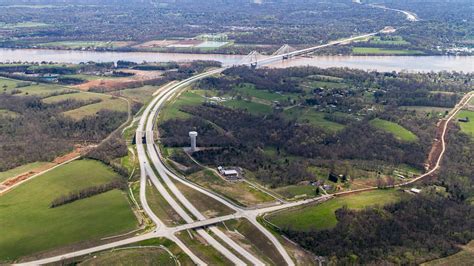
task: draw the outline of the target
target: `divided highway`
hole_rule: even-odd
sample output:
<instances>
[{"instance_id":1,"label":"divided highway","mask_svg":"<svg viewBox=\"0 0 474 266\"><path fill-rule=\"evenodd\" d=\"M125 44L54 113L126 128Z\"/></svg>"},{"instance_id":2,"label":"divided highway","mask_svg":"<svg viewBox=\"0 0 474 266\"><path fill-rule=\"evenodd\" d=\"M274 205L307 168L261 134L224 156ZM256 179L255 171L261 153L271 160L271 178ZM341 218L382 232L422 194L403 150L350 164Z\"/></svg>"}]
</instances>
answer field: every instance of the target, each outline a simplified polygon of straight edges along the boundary
<instances>
[{"instance_id":1,"label":"divided highway","mask_svg":"<svg viewBox=\"0 0 474 266\"><path fill-rule=\"evenodd\" d=\"M221 73L226 68L221 68L206 72L176 83L165 85L158 90L151 102L145 109L138 123L138 128L136 132L137 147L137 154L140 166L140 199L142 208L156 226L154 231L126 239L54 257L29 262L24 264L35 265L56 262L66 259L89 254L157 237L164 237L174 241L198 266L207 264L194 254L181 240L176 237L175 233L185 230L193 229L211 245L228 259L238 266L248 264L241 259L236 254L254 265L265 265L261 260L240 246L214 225L223 221L240 218L246 218L269 239L285 261L287 265L296 265L283 246L274 235L257 221L257 217L265 213L328 199L334 195L324 195L316 198L287 203L259 209L245 209L235 205L219 195L201 187L176 174L163 163L159 148L154 141L154 125L160 111L168 100L194 82L206 77ZM193 204L183 195L175 185L175 180L214 199L234 210L234 214L208 219L197 210ZM146 192L147 179L149 179L174 210L185 220L187 224L174 227L167 227L152 211L147 201ZM350 42L354 40L375 35L379 32L349 38L343 40L266 58L258 62L260 66L272 63L277 60L281 60L308 53L324 47ZM208 228L215 236L211 236L204 228ZM232 250L232 251L220 243L225 242ZM142 144L142 137L146 138L146 145ZM448 119L452 119L456 112ZM247 64L251 66L253 62ZM216 240L216 236L220 241Z\"/></svg>"}]
</instances>

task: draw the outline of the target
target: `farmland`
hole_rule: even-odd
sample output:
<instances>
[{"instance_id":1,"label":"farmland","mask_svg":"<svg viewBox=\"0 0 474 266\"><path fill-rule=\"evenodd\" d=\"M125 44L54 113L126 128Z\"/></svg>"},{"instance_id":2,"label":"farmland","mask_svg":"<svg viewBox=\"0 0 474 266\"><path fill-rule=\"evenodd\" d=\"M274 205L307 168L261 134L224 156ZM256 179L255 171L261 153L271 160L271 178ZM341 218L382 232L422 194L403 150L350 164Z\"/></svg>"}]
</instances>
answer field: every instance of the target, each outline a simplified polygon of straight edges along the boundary
<instances>
[{"instance_id":1,"label":"farmland","mask_svg":"<svg viewBox=\"0 0 474 266\"><path fill-rule=\"evenodd\" d=\"M298 121L307 122L312 125L326 130L331 132L335 132L343 129L344 125L324 119L324 113L316 111L309 109L296 107L294 108L288 109L283 112L285 116L291 119L297 119Z\"/></svg>"},{"instance_id":2,"label":"farmland","mask_svg":"<svg viewBox=\"0 0 474 266\"><path fill-rule=\"evenodd\" d=\"M160 118L163 121L173 118L186 118L190 116L182 111L180 111L180 107L187 105L198 105L204 101L203 97L191 91L187 91L182 93L179 97L175 98L169 103L165 107Z\"/></svg>"},{"instance_id":3,"label":"farmland","mask_svg":"<svg viewBox=\"0 0 474 266\"><path fill-rule=\"evenodd\" d=\"M241 109L246 110L250 113L255 114L266 114L271 113L272 109L272 107L268 105L251 101L243 100L236 100L232 99L234 100L229 100L224 102L223 105L234 109Z\"/></svg>"},{"instance_id":4,"label":"farmland","mask_svg":"<svg viewBox=\"0 0 474 266\"><path fill-rule=\"evenodd\" d=\"M320 204L315 204L290 210L275 213L267 216L268 220L281 228L290 228L294 230L307 231L315 229L319 230L324 229L328 229L334 227L337 223L335 212L338 209L346 206L350 209L362 209L367 207L392 203L398 201L402 196L401 192L394 190L377 190L375 191L367 192L336 198Z\"/></svg>"},{"instance_id":5,"label":"farmland","mask_svg":"<svg viewBox=\"0 0 474 266\"><path fill-rule=\"evenodd\" d=\"M79 160L57 168L30 181L0 197L0 224L9 230L3 231L0 240L0 261L5 262L15 260L20 257L84 241L97 240L102 237L127 232L136 228L137 223L124 193L118 190L114 190L55 208L48 207L52 200L60 196L83 188L106 183L118 178L116 173L97 161ZM16 244L21 242L21 246Z\"/></svg>"},{"instance_id":6,"label":"farmland","mask_svg":"<svg viewBox=\"0 0 474 266\"><path fill-rule=\"evenodd\" d=\"M64 114L70 117L78 120L87 116L95 115L99 111L104 109L121 112L127 112L128 106L126 102L122 99L113 96L102 94L94 93L78 92L80 93L66 94L50 97L43 99L43 102L50 104L72 99L78 101L86 101L101 100L97 103L88 104L72 110L66 111Z\"/></svg>"},{"instance_id":7,"label":"farmland","mask_svg":"<svg viewBox=\"0 0 474 266\"><path fill-rule=\"evenodd\" d=\"M413 133L399 125L395 123L388 121L380 119L375 119L371 121L371 125L379 129L381 129L388 132L392 134L398 139L403 141L407 141L409 142L418 140L417 139L417 137Z\"/></svg>"},{"instance_id":8,"label":"farmland","mask_svg":"<svg viewBox=\"0 0 474 266\"><path fill-rule=\"evenodd\" d=\"M0 90L5 93L15 94L19 96L32 95L43 96L47 96L53 93L61 92L67 90L64 87L56 85L45 84L41 84L16 80L0 77Z\"/></svg>"}]
</instances>

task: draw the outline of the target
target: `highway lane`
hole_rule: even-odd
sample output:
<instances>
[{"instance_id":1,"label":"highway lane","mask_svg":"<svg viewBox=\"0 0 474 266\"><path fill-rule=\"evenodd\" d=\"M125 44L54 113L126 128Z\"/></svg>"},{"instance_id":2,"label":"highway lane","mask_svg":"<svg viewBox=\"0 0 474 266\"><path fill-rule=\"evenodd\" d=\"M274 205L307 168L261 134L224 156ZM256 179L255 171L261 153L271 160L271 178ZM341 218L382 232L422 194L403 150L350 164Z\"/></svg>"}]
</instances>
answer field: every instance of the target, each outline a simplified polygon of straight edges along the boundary
<instances>
[{"instance_id":1,"label":"highway lane","mask_svg":"<svg viewBox=\"0 0 474 266\"><path fill-rule=\"evenodd\" d=\"M148 116L146 124L146 141L147 153L159 175L165 184L187 210L189 210L197 219L202 221L207 219L181 192L175 185L164 170L164 166L156 154L154 143L153 130L158 112L162 107L168 98L175 93L182 87L178 86L172 88L166 92L152 109ZM264 263L236 243L215 226L210 226L209 229L232 248L248 260L255 265L264 265ZM192 223L193 220L174 200L167 197L167 200L178 213L188 223ZM229 252L222 247L216 246L226 257L230 259L236 264L245 263L229 253ZM198 233L215 246L217 243L213 241L212 237L203 230L198 230ZM209 74L203 75L192 80L195 81L204 77L217 73L222 70L210 71ZM155 185L161 186L157 178L153 177L152 179ZM160 191L161 194L168 193L163 187Z\"/></svg>"},{"instance_id":2,"label":"highway lane","mask_svg":"<svg viewBox=\"0 0 474 266\"><path fill-rule=\"evenodd\" d=\"M194 222L193 218L188 214L170 194L158 178L151 166L147 157L147 154L141 141L144 133L148 144L153 138L153 132L144 132L142 131L144 127L148 129L153 127L155 117L155 113L159 108L155 106L156 102L162 102L164 95L168 95L175 90L175 86L172 86L162 91L149 106L142 115L137 132L137 149L141 164L150 179L159 192L176 212L188 223ZM196 229L197 233L202 237L217 250L236 265L245 265L246 263L241 260L216 240L208 233L203 229ZM162 224L161 231L159 227L157 232L164 231L168 234L172 232ZM163 179L163 173L157 169L161 178ZM151 121L152 125L148 125ZM142 184L145 183L146 179Z\"/></svg>"},{"instance_id":3,"label":"highway lane","mask_svg":"<svg viewBox=\"0 0 474 266\"><path fill-rule=\"evenodd\" d=\"M372 36L374 36L381 33L382 31L366 34L337 41L330 42L326 44L311 47L279 55L276 55L264 58L250 63L249 65L255 64L259 66L270 64L275 62L278 61L291 58L299 55L308 54L313 52L316 50L327 47L342 44L348 43L358 39L366 38Z\"/></svg>"},{"instance_id":4,"label":"highway lane","mask_svg":"<svg viewBox=\"0 0 474 266\"><path fill-rule=\"evenodd\" d=\"M413 12L398 9L390 8L389 8L385 6L374 4L368 4L368 6L375 8L376 8L393 11L401 13L405 15L407 20L414 22L415 22L419 21L418 15Z\"/></svg>"},{"instance_id":5,"label":"highway lane","mask_svg":"<svg viewBox=\"0 0 474 266\"><path fill-rule=\"evenodd\" d=\"M155 144L153 134L153 130L157 116L162 107L170 97L181 89L190 84L186 82L183 86L179 85L176 88L169 91L159 100L148 116L147 126L146 124L147 147L148 153L155 167L168 187L188 210L201 221L206 219L182 194L169 177L170 176L177 180L181 181L183 180L172 172L165 166L159 153L159 149ZM220 232L218 228L211 226L210 229L212 231L228 244L235 250L250 260L253 264L258 265L264 264L260 260L253 256L224 234ZM249 216L251 222L258 228L270 239L287 263L289 265L294 265L294 263L282 245L274 236L258 223L255 216ZM243 210L230 203L226 200L216 195L194 185L191 186L193 188L219 201L239 213L243 213ZM193 82L203 78L220 72L221 70L212 71L198 77L189 82Z\"/></svg>"}]
</instances>

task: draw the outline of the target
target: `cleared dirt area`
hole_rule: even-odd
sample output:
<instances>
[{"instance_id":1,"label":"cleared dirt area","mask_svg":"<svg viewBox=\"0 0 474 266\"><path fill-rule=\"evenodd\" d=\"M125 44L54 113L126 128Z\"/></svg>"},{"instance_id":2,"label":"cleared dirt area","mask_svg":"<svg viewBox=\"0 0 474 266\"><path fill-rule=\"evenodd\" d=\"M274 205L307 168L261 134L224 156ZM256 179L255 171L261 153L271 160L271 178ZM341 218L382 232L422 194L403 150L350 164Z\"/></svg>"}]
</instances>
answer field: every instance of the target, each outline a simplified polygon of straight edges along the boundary
<instances>
[{"instance_id":1,"label":"cleared dirt area","mask_svg":"<svg viewBox=\"0 0 474 266\"><path fill-rule=\"evenodd\" d=\"M442 151L442 142L441 140L444 126L447 123L446 120L442 120L438 123L436 131L436 136L435 138L429 154L426 163L425 162L426 169L430 169L434 166L435 166L438 159ZM446 130L449 131L449 128Z\"/></svg>"},{"instance_id":2,"label":"cleared dirt area","mask_svg":"<svg viewBox=\"0 0 474 266\"><path fill-rule=\"evenodd\" d=\"M91 148L90 146L85 147L81 146L76 146L74 150L71 152L62 156L55 158L53 162L42 165L29 171L25 172L13 177L6 180L0 184L0 195L6 192L14 186L28 179L41 173L49 170L56 166L76 158Z\"/></svg>"},{"instance_id":3,"label":"cleared dirt area","mask_svg":"<svg viewBox=\"0 0 474 266\"><path fill-rule=\"evenodd\" d=\"M199 45L203 43L205 41L200 40L189 39L185 40L156 40L150 41L133 46L136 48L157 48L176 47L174 48L183 47L194 47Z\"/></svg>"},{"instance_id":4,"label":"cleared dirt area","mask_svg":"<svg viewBox=\"0 0 474 266\"><path fill-rule=\"evenodd\" d=\"M103 79L91 80L85 83L74 86L74 88L84 91L88 91L95 88L95 89L100 88L102 91L107 92L114 91L131 87L136 85L143 81L147 80L156 79L160 78L163 73L162 71L152 71L130 70L125 70L121 72L132 73L135 75L128 77L108 79L106 78Z\"/></svg>"}]
</instances>

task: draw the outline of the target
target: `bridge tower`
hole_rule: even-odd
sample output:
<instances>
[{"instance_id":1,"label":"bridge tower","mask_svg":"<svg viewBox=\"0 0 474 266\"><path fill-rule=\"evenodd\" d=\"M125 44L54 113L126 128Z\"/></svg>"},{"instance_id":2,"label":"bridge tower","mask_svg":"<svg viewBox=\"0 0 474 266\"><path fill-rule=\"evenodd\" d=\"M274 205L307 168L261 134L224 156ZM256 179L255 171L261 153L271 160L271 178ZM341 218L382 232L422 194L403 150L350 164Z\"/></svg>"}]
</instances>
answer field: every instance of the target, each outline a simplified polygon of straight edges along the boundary
<instances>
[{"instance_id":1,"label":"bridge tower","mask_svg":"<svg viewBox=\"0 0 474 266\"><path fill-rule=\"evenodd\" d=\"M296 49L287 44L285 44L282 46L271 55L275 56L278 55L282 55L282 59L285 60L289 59L290 55L289 54L294 51L296 51Z\"/></svg>"},{"instance_id":2,"label":"bridge tower","mask_svg":"<svg viewBox=\"0 0 474 266\"><path fill-rule=\"evenodd\" d=\"M238 64L239 65L250 65L253 69L257 68L258 64L258 61L261 56L261 54L257 51L253 51L251 52L243 58L242 59Z\"/></svg>"}]
</instances>

